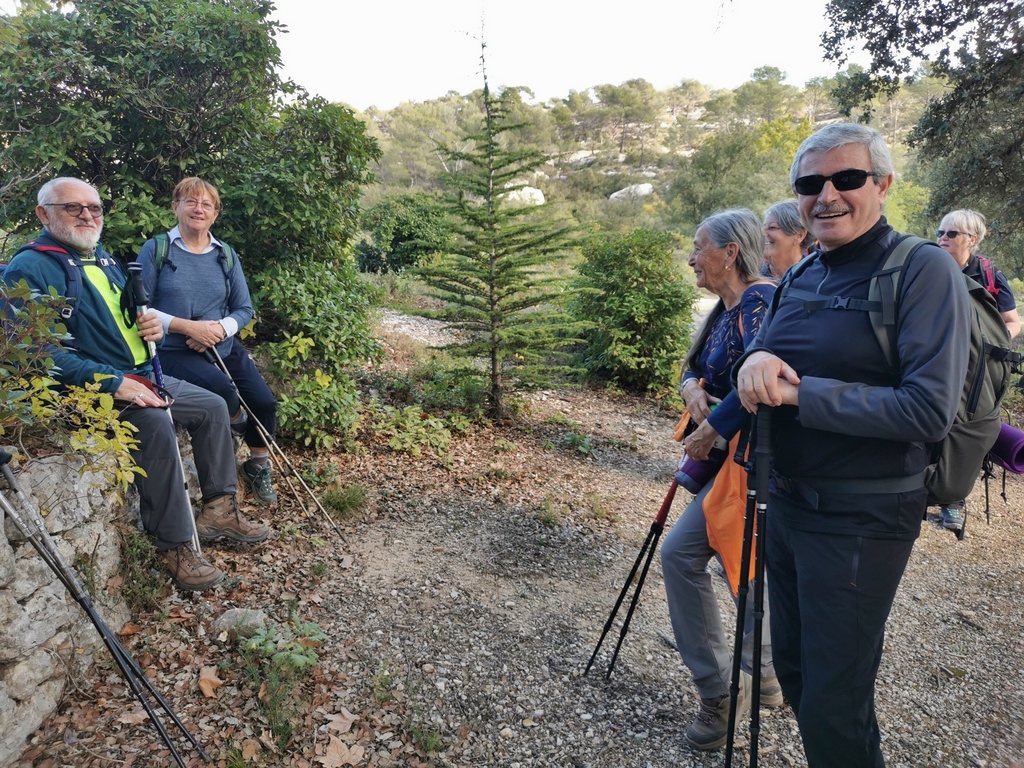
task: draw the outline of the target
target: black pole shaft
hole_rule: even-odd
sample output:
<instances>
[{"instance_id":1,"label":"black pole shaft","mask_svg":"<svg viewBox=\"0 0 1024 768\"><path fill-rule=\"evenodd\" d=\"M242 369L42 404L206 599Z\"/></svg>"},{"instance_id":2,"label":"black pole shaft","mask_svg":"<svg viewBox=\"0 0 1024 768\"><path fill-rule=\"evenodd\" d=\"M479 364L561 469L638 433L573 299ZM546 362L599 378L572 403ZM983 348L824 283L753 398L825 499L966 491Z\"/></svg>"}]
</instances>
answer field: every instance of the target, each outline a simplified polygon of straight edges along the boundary
<instances>
[{"instance_id":1,"label":"black pole shaft","mask_svg":"<svg viewBox=\"0 0 1024 768\"><path fill-rule=\"evenodd\" d=\"M629 623L660 535L663 529L679 483L674 478L653 522L643 545L634 562L629 574L603 629L602 633L583 674L586 676L594 662L601 646L612 625L639 568L646 554L647 556L642 575L636 587L627 618L621 631L614 655L606 674L606 678L610 676L624 637L628 629Z\"/></svg>"},{"instance_id":2,"label":"black pole shaft","mask_svg":"<svg viewBox=\"0 0 1024 768\"><path fill-rule=\"evenodd\" d=\"M754 452L754 462L757 518L755 531L754 586L752 665L751 715L750 726L750 767L756 768L758 760L760 721L760 710L759 703L761 678L760 674L761 664L764 610L765 567L764 556L767 509L771 463L771 409L762 404L759 408L756 418L756 444Z\"/></svg>"}]
</instances>

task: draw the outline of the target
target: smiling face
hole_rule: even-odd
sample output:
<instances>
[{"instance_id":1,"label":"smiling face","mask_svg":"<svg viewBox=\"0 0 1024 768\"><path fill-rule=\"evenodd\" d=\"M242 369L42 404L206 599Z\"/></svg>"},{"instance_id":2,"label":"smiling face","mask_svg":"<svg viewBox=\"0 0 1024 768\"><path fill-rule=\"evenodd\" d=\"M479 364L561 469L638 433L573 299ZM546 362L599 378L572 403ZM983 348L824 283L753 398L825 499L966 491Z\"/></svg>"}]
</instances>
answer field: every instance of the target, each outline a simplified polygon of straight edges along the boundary
<instances>
[{"instance_id":1,"label":"smiling face","mask_svg":"<svg viewBox=\"0 0 1024 768\"><path fill-rule=\"evenodd\" d=\"M698 229L694 239L694 249L689 258L688 263L695 273L697 287L706 289L717 295L721 295L721 291L726 285L729 272L736 257L730 253L728 244L725 248L716 246L711 240L703 229Z\"/></svg>"},{"instance_id":2,"label":"smiling face","mask_svg":"<svg viewBox=\"0 0 1024 768\"><path fill-rule=\"evenodd\" d=\"M84 207L78 216L72 216L63 208L57 205L41 205L36 208L37 216L54 238L80 252L91 252L99 241L103 226L103 214L94 216ZM52 203L78 203L84 206L101 204L98 194L89 184L76 180L70 180L55 187L52 199Z\"/></svg>"},{"instance_id":3,"label":"smiling face","mask_svg":"<svg viewBox=\"0 0 1024 768\"><path fill-rule=\"evenodd\" d=\"M178 221L179 229L184 237L194 236L201 239L207 237L210 229L217 218L219 212L217 202L204 190L200 189L194 191L184 198L176 200L171 204Z\"/></svg>"},{"instance_id":4,"label":"smiling face","mask_svg":"<svg viewBox=\"0 0 1024 768\"><path fill-rule=\"evenodd\" d=\"M957 227L951 217L946 215L938 227L945 233L952 231L957 232L956 237L950 237L947 233L937 238L937 242L940 248L947 251L962 268L966 265L978 240L977 236L966 232L963 227Z\"/></svg>"},{"instance_id":5,"label":"smiling face","mask_svg":"<svg viewBox=\"0 0 1024 768\"><path fill-rule=\"evenodd\" d=\"M765 246L764 257L772 272L775 277L781 277L789 267L799 261L803 254L801 244L806 234L803 230L794 235L786 234L774 218L767 218L763 226Z\"/></svg>"},{"instance_id":6,"label":"smiling face","mask_svg":"<svg viewBox=\"0 0 1024 768\"><path fill-rule=\"evenodd\" d=\"M880 178L869 177L862 188L839 192L831 181L827 181L818 195L797 195L803 221L809 224L812 233L826 251L835 249L854 240L871 229L881 216L881 207L892 181L891 175ZM825 152L813 150L807 152L801 160L797 176L817 175L828 176L847 169L872 170L868 147L863 144L848 144Z\"/></svg>"}]
</instances>

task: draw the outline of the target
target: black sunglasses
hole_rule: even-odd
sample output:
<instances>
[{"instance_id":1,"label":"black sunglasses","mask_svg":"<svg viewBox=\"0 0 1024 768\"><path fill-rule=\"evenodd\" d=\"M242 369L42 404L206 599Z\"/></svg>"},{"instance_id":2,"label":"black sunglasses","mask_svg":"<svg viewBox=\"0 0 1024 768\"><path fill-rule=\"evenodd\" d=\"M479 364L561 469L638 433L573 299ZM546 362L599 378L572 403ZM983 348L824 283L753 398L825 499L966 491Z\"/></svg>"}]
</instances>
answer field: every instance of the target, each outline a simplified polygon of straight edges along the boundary
<instances>
[{"instance_id":1,"label":"black sunglasses","mask_svg":"<svg viewBox=\"0 0 1024 768\"><path fill-rule=\"evenodd\" d=\"M937 239L945 236L950 239L954 239L961 234L968 234L966 233L962 233L957 230L944 230L940 229L936 231Z\"/></svg>"},{"instance_id":2,"label":"black sunglasses","mask_svg":"<svg viewBox=\"0 0 1024 768\"><path fill-rule=\"evenodd\" d=\"M819 195L826 182L831 182L837 191L852 191L863 187L869 177L878 177L882 175L876 172L857 169L845 169L830 176L812 175L798 177L793 184L794 190L801 195Z\"/></svg>"}]
</instances>

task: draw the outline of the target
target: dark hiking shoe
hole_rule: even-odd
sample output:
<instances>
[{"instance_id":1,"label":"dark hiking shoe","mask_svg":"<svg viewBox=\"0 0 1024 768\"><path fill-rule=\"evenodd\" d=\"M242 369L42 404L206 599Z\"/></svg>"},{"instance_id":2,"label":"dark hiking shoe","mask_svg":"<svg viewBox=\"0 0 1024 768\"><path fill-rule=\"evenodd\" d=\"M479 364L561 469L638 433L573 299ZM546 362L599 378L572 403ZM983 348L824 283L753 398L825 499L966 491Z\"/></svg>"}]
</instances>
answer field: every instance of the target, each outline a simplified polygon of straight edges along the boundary
<instances>
[{"instance_id":1,"label":"dark hiking shoe","mask_svg":"<svg viewBox=\"0 0 1024 768\"><path fill-rule=\"evenodd\" d=\"M235 495L224 495L204 504L202 512L196 520L196 527L200 539L204 541L215 541L223 538L242 543L254 543L266 540L270 534L270 527L250 522L240 513Z\"/></svg>"},{"instance_id":2,"label":"dark hiking shoe","mask_svg":"<svg viewBox=\"0 0 1024 768\"><path fill-rule=\"evenodd\" d=\"M759 699L760 706L768 708L778 708L784 705L784 699L778 679L775 675L762 677L760 682Z\"/></svg>"},{"instance_id":3,"label":"dark hiking shoe","mask_svg":"<svg viewBox=\"0 0 1024 768\"><path fill-rule=\"evenodd\" d=\"M224 573L210 563L199 554L195 552L189 544L183 544L176 548L160 553L171 574L173 580L178 589L186 591L205 591L222 582L225 577Z\"/></svg>"},{"instance_id":4,"label":"dark hiking shoe","mask_svg":"<svg viewBox=\"0 0 1024 768\"><path fill-rule=\"evenodd\" d=\"M253 495L254 499L257 503L269 506L277 503L278 499L271 482L271 467L267 465L255 465L248 461L242 465L242 474Z\"/></svg>"},{"instance_id":5,"label":"dark hiking shoe","mask_svg":"<svg viewBox=\"0 0 1024 768\"><path fill-rule=\"evenodd\" d=\"M940 520L943 527L948 530L955 531L959 531L963 529L964 523L963 509L959 506L950 505L942 507L940 511Z\"/></svg>"},{"instance_id":6,"label":"dark hiking shoe","mask_svg":"<svg viewBox=\"0 0 1024 768\"><path fill-rule=\"evenodd\" d=\"M703 751L715 750L723 746L727 740L730 705L730 695L726 694L712 699L701 699L700 708L695 719L687 729L685 735L686 742L692 748ZM742 672L737 704L737 715L735 719L735 728L739 730L743 719L749 710L751 677L747 674Z\"/></svg>"}]
</instances>

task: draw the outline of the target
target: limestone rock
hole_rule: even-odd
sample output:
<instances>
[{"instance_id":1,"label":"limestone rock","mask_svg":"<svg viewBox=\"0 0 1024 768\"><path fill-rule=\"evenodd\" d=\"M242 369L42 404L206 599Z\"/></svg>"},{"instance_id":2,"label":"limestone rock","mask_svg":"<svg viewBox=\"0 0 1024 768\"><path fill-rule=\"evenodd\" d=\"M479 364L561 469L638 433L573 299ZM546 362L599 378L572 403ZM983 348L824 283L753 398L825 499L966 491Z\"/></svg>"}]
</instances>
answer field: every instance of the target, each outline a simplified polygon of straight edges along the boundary
<instances>
[{"instance_id":1,"label":"limestone rock","mask_svg":"<svg viewBox=\"0 0 1024 768\"><path fill-rule=\"evenodd\" d=\"M653 184L649 183L642 183L628 186L613 193L609 196L609 200L616 201L620 201L637 200L643 197L653 194Z\"/></svg>"}]
</instances>

